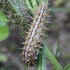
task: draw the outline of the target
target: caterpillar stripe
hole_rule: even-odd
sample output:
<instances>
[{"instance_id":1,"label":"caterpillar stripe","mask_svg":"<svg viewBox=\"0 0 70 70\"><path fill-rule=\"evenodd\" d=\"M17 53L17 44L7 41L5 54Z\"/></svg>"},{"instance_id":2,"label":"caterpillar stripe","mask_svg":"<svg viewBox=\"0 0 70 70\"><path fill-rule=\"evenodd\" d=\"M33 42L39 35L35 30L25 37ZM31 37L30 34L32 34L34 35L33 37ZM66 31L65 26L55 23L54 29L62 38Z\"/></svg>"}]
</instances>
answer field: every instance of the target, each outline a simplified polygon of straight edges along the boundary
<instances>
[{"instance_id":1,"label":"caterpillar stripe","mask_svg":"<svg viewBox=\"0 0 70 70\"><path fill-rule=\"evenodd\" d=\"M40 43L41 45L41 39L43 35L44 37L44 31L43 30L48 28L45 28L45 21L47 17L48 19L48 5L45 4L47 3L42 3L39 7L37 11L36 15L33 19L33 22L30 26L30 28L28 32L25 32L28 34L25 39L27 40L24 42L23 41L24 47L22 49L23 51L21 55L23 56L23 57L22 61L23 59L29 66L34 65L36 60L37 60L37 57L39 53L39 49L41 48Z\"/></svg>"}]
</instances>

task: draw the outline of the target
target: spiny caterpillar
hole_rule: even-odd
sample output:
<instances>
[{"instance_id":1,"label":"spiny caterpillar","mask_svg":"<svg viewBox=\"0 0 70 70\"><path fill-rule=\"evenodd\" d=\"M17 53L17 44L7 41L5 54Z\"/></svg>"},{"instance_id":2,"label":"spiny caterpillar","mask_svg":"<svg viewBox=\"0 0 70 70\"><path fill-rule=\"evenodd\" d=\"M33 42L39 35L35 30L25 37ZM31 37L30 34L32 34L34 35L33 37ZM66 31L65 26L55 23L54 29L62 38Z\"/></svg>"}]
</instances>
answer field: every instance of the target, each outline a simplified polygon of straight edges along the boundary
<instances>
[{"instance_id":1,"label":"spiny caterpillar","mask_svg":"<svg viewBox=\"0 0 70 70\"><path fill-rule=\"evenodd\" d=\"M41 38L46 35L42 34L44 33L44 30L48 30L49 29L45 28L46 23L45 25L45 20L49 17L48 12L49 8L48 10L48 5L45 4L47 3L42 3L39 7L35 17L34 16L33 22L30 26L30 28L28 32L25 32L29 35L28 36L27 35L25 39L27 40L21 44L24 44L24 47L22 49L23 51L21 55L23 56L22 62L23 61L25 61L27 65L28 64L30 66L34 65L38 55L40 53L39 50L39 49L43 47L40 46L42 42L41 43ZM47 21L47 23L48 23L48 22Z\"/></svg>"}]
</instances>

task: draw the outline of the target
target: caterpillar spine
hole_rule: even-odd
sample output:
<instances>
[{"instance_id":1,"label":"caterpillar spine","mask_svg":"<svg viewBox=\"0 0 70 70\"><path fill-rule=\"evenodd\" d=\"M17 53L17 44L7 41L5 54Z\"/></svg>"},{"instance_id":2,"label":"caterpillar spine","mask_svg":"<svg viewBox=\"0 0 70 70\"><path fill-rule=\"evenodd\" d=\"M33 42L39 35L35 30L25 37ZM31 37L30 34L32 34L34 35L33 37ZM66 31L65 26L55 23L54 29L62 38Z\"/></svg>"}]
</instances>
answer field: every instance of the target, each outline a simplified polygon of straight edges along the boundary
<instances>
[{"instance_id":1,"label":"caterpillar spine","mask_svg":"<svg viewBox=\"0 0 70 70\"><path fill-rule=\"evenodd\" d=\"M41 42L41 37L45 36L43 30L43 29L46 30L50 30L48 28L44 28L45 26L45 21L47 16L47 19L49 15L48 14L48 5L45 4L47 3L42 3L39 7L35 17L33 19L33 23L29 26L31 27L28 32L25 32L29 35L25 37L27 38L25 38L26 40L27 41L23 42L24 46L22 49L23 51L21 55L23 56L22 62L24 60L29 66L34 65L35 65L35 62L39 53L40 53L39 50L41 48L43 48L39 45L43 42Z\"/></svg>"}]
</instances>

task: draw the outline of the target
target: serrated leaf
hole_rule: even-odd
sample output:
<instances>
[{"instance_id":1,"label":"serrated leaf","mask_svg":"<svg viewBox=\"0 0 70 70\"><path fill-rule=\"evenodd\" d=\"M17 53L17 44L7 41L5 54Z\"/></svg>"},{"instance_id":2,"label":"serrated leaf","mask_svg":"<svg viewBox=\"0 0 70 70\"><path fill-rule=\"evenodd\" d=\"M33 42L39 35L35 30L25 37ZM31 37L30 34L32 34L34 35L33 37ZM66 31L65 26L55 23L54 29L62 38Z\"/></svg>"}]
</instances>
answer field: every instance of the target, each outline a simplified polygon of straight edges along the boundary
<instances>
[{"instance_id":1,"label":"serrated leaf","mask_svg":"<svg viewBox=\"0 0 70 70\"><path fill-rule=\"evenodd\" d=\"M6 62L7 60L7 58L4 54L0 53L0 62Z\"/></svg>"}]
</instances>

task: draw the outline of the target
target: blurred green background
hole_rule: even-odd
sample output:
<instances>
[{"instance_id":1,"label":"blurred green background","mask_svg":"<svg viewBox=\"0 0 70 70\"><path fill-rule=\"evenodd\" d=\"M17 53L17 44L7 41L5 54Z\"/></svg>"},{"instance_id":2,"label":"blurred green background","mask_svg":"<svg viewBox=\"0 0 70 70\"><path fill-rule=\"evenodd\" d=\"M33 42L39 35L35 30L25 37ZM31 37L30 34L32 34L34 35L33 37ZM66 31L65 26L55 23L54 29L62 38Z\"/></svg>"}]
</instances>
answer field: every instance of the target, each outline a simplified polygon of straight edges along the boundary
<instances>
[{"instance_id":1,"label":"blurred green background","mask_svg":"<svg viewBox=\"0 0 70 70\"><path fill-rule=\"evenodd\" d=\"M24 7L24 9L22 8L24 10L20 11L24 13L22 14L20 14L18 10L18 13L21 15L23 15L16 19L15 17L10 17L10 18L6 16L9 16L8 12L7 14L8 11L5 13L5 10L7 10L4 6L5 3L2 4L2 1L0 5L0 11L1 9L0 14L0 70L23 70L24 66L24 64L25 63L21 62L22 57L20 55L22 51L23 50L20 50L18 49L24 46L20 43L24 41L26 41L21 37L24 36L25 36L24 31L26 31L28 30L24 27L28 25L26 24L22 24L25 23L25 22L30 24L32 21L31 17L33 16L32 14L33 10L32 12L28 11L26 14L26 11L29 10L25 8L29 8L28 7L24 5L21 7ZM70 63L70 0L49 0L49 4L50 2L49 8L53 9L48 13L54 17L49 18L49 21L53 23L47 25L47 27L51 30L47 31L46 30L46 35L48 35L48 37L46 39L46 43L49 48L58 61L61 65L63 67L64 67L68 64ZM53 66L47 58L47 64L48 70L53 70ZM20 18L19 23L20 21L21 20L22 22L18 24L17 20L21 17L22 18L24 15L24 21L22 21ZM16 0L9 0L12 1L15 6L15 7L19 5L17 3L16 5L14 4ZM28 67L27 70L29 69L30 70L34 70L34 67ZM28 12L29 12L31 13L29 14ZM1 0L3 1L5 0ZM15 20L15 24L14 22ZM58 47L58 51L57 49Z\"/></svg>"}]
</instances>

